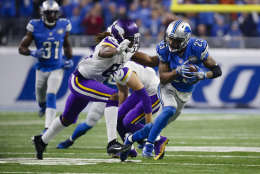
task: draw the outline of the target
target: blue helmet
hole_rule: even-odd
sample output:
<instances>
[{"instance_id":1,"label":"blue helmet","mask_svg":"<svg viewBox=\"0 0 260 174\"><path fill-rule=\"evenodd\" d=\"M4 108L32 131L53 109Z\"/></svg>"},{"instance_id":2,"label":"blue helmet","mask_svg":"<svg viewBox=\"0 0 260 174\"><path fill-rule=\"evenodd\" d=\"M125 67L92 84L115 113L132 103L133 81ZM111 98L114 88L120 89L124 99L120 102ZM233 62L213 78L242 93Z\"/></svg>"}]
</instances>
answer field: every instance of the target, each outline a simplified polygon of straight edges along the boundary
<instances>
[{"instance_id":1,"label":"blue helmet","mask_svg":"<svg viewBox=\"0 0 260 174\"><path fill-rule=\"evenodd\" d=\"M140 35L137 24L133 21L129 19L120 19L116 21L109 27L109 29L108 30L115 39L120 43L125 39L127 39L132 42L129 45L129 49L132 53L133 52L137 51L140 45Z\"/></svg>"},{"instance_id":2,"label":"blue helmet","mask_svg":"<svg viewBox=\"0 0 260 174\"><path fill-rule=\"evenodd\" d=\"M171 52L177 52L182 50L186 47L191 36L191 29L190 25L186 22L181 20L179 20L171 22L167 28L166 33L166 42Z\"/></svg>"}]
</instances>

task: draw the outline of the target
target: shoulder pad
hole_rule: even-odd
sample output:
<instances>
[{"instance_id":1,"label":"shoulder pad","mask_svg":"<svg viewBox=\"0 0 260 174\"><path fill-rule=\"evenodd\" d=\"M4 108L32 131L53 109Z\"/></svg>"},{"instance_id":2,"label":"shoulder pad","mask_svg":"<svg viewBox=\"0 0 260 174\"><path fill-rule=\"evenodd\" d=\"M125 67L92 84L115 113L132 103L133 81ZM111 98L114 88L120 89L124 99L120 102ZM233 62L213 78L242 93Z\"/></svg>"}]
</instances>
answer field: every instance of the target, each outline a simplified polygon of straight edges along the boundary
<instances>
[{"instance_id":1,"label":"shoulder pad","mask_svg":"<svg viewBox=\"0 0 260 174\"><path fill-rule=\"evenodd\" d=\"M208 56L208 44L206 40L200 39L193 39L192 42L192 50L196 56L197 57L202 61L206 60Z\"/></svg>"},{"instance_id":2,"label":"shoulder pad","mask_svg":"<svg viewBox=\"0 0 260 174\"><path fill-rule=\"evenodd\" d=\"M35 26L41 21L38 19L33 19L29 21L26 27L27 31L31 32L35 32L34 31Z\"/></svg>"},{"instance_id":3,"label":"shoulder pad","mask_svg":"<svg viewBox=\"0 0 260 174\"><path fill-rule=\"evenodd\" d=\"M101 42L101 45L107 45L112 47L117 48L119 45L118 41L113 37L109 36L105 37Z\"/></svg>"},{"instance_id":4,"label":"shoulder pad","mask_svg":"<svg viewBox=\"0 0 260 174\"><path fill-rule=\"evenodd\" d=\"M166 41L162 41L158 44L157 44L156 48L156 52L159 57L160 60L165 62L166 60L167 62L169 51L169 49L166 43L164 42Z\"/></svg>"},{"instance_id":5,"label":"shoulder pad","mask_svg":"<svg viewBox=\"0 0 260 174\"><path fill-rule=\"evenodd\" d=\"M66 28L66 32L70 32L72 28L72 26L70 20L69 20L65 18L60 18L60 20L59 18L57 22L60 22L63 27L64 24Z\"/></svg>"}]
</instances>

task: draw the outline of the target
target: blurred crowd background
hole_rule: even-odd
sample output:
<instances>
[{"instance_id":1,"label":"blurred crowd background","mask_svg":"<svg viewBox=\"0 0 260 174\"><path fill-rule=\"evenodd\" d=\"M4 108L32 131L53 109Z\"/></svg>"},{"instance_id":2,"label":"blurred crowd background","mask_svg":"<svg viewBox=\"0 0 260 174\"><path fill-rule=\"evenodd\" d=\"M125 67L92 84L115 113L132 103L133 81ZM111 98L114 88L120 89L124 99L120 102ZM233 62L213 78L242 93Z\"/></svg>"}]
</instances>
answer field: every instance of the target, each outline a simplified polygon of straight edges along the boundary
<instances>
[{"instance_id":1,"label":"blurred crowd background","mask_svg":"<svg viewBox=\"0 0 260 174\"><path fill-rule=\"evenodd\" d=\"M170 10L171 0L57 0L61 7L61 17L67 17L72 23L71 39L74 46L93 46L95 43L93 38L98 33L103 31L117 19L126 16L136 21L141 35L141 47L148 47L153 46L159 41L163 39L165 29L170 22L179 18L186 20L190 23L194 35L208 40L211 47L220 48L259 48L260 34L260 21L259 14L255 12L249 13L216 13L212 12L202 13L176 13ZM40 18L40 6L44 0L0 0L0 45L4 46L7 45L12 46L17 45L25 33L27 24L30 19L36 18ZM189 4L260 4L260 0L179 0L178 3Z\"/></svg>"}]
</instances>

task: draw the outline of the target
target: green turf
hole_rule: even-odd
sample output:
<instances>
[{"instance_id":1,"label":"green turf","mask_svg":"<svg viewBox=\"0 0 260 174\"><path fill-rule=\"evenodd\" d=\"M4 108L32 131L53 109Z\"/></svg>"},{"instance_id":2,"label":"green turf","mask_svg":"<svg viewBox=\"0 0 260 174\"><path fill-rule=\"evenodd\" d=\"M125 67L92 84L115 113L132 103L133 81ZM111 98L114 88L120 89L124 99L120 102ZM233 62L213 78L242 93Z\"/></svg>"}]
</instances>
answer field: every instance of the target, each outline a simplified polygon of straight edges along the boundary
<instances>
[{"instance_id":1,"label":"green turf","mask_svg":"<svg viewBox=\"0 0 260 174\"><path fill-rule=\"evenodd\" d=\"M141 157L141 151L138 149L139 155L137 158L132 158L130 162L119 162L119 160L111 161L105 150L107 144L105 124L103 119L91 130L84 136L79 139L75 143L70 149L62 150L56 149L56 145L61 141L66 139L72 132L76 125L73 125L64 130L49 143L47 150L42 161L34 159L34 148L31 142L31 136L41 133L44 123L44 118L40 118L34 113L18 113L2 112L0 115L0 173L113 173L136 174L152 173L159 174L173 173L184 174L200 174L204 173L215 174L255 174L260 173L260 152L224 152L166 151L166 155L163 160L155 161L151 159L145 159ZM163 130L162 134L168 137L170 141L167 147L188 147L208 146L213 147L217 146L226 147L237 147L260 148L260 115L233 115L211 114L183 114L180 118ZM79 122L84 120L85 114L81 114ZM47 165L48 161L52 161L51 165ZM8 158L10 162L5 162Z\"/></svg>"}]
</instances>

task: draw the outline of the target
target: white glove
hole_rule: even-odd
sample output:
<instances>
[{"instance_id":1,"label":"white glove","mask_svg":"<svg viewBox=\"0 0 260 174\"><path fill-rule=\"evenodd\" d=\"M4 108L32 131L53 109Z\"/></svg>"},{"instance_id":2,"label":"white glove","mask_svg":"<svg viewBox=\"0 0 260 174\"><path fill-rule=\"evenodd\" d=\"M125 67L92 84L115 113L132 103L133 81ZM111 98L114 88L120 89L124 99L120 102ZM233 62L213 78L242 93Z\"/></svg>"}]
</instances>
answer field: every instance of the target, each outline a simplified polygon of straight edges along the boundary
<instances>
[{"instance_id":1,"label":"white glove","mask_svg":"<svg viewBox=\"0 0 260 174\"><path fill-rule=\"evenodd\" d=\"M124 39L119 45L117 49L117 51L120 55L121 54L127 49L129 44L130 44L130 41L128 39Z\"/></svg>"}]
</instances>

